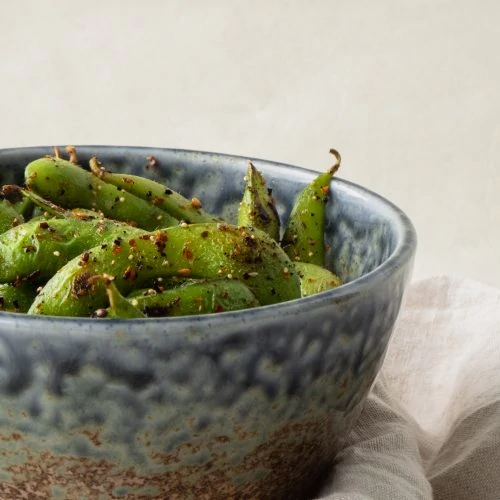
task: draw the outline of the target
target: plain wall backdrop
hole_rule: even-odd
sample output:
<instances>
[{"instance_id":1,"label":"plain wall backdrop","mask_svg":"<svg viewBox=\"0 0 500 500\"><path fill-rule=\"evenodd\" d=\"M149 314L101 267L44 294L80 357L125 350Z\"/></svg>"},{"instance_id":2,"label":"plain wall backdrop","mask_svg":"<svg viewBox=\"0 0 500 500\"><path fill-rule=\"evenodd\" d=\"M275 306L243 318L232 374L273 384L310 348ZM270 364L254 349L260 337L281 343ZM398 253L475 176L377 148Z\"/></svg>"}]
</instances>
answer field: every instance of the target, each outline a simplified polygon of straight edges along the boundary
<instances>
[{"instance_id":1,"label":"plain wall backdrop","mask_svg":"<svg viewBox=\"0 0 500 500\"><path fill-rule=\"evenodd\" d=\"M329 147L336 147L343 155L343 164L339 176L372 189L399 205L413 220L420 236L414 279L442 273L466 276L500 286L500 167L500 3L493 1L454 0L270 1L92 1L3 2L0 12L0 147L63 144L107 144L161 146L216 151L270 159L322 170L330 164Z\"/></svg>"}]
</instances>

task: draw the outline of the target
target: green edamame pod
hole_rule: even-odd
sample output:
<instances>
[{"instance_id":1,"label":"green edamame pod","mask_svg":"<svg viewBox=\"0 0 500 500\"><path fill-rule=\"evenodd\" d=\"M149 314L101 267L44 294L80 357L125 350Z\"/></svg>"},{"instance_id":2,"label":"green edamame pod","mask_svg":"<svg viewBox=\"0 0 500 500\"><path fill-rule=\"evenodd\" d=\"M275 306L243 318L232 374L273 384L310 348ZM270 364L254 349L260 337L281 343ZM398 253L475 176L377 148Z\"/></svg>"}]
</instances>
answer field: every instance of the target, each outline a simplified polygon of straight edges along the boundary
<instances>
[{"instance_id":1,"label":"green edamame pod","mask_svg":"<svg viewBox=\"0 0 500 500\"><path fill-rule=\"evenodd\" d=\"M69 262L49 280L30 308L29 313L65 316L88 316L97 309L105 307L106 299L103 283L95 282L93 276L105 273L113 276L117 287L124 295L157 277L167 278L173 276L213 279L224 277L244 282L263 306L300 297L300 284L292 263L276 242L263 232L253 228L243 228L225 224L208 223L177 226L129 240L123 239L119 245L98 246L86 252L89 257L83 263L80 256Z\"/></svg>"},{"instance_id":2,"label":"green edamame pod","mask_svg":"<svg viewBox=\"0 0 500 500\"><path fill-rule=\"evenodd\" d=\"M64 159L48 157L50 158L41 158L30 163L25 169L25 182L27 187L43 197L65 208L80 208L100 211L107 217L129 223L148 230L174 225L178 222L172 217L158 208L120 188L105 182L86 170Z\"/></svg>"},{"instance_id":3,"label":"green edamame pod","mask_svg":"<svg viewBox=\"0 0 500 500\"><path fill-rule=\"evenodd\" d=\"M151 205L166 212L176 219L190 223L221 222L221 219L204 211L201 202L196 198L189 200L180 194L157 182L147 178L133 175L110 172L104 169L94 157L90 161L90 167L93 174L104 181L128 192L147 202Z\"/></svg>"},{"instance_id":4,"label":"green edamame pod","mask_svg":"<svg viewBox=\"0 0 500 500\"><path fill-rule=\"evenodd\" d=\"M293 261L309 262L320 266L324 266L324 256L325 252L324 239L325 207L329 191L329 184L334 174L340 166L341 158L339 153L332 148L330 152L336 157L336 163L326 172L316 177L310 184L306 186L300 194L292 210L285 229L281 244L285 251Z\"/></svg>"},{"instance_id":5,"label":"green edamame pod","mask_svg":"<svg viewBox=\"0 0 500 500\"><path fill-rule=\"evenodd\" d=\"M8 230L24 222L24 218L21 214L17 212L13 205L7 200L2 200L0 203L0 233L3 233Z\"/></svg>"},{"instance_id":6,"label":"green edamame pod","mask_svg":"<svg viewBox=\"0 0 500 500\"><path fill-rule=\"evenodd\" d=\"M157 293L152 290L145 291L141 296L134 292L134 297L127 297L131 304L150 317L191 315L198 314L205 314L244 309L259 306L258 302L255 296L246 285L236 280L221 279L215 280L194 282L190 281L180 286Z\"/></svg>"},{"instance_id":7,"label":"green edamame pod","mask_svg":"<svg viewBox=\"0 0 500 500\"><path fill-rule=\"evenodd\" d=\"M105 219L81 219L77 217L56 219L34 219L13 228L0 235L0 282L12 282L27 279L37 282L43 281L49 278L60 268L73 258L85 250L100 244L111 242L117 239L137 237L148 232L118 222Z\"/></svg>"},{"instance_id":8,"label":"green edamame pod","mask_svg":"<svg viewBox=\"0 0 500 500\"><path fill-rule=\"evenodd\" d=\"M294 266L300 277L301 292L301 296L304 297L325 291L342 285L341 279L329 270L325 268L314 264L296 261L294 262Z\"/></svg>"},{"instance_id":9,"label":"green edamame pod","mask_svg":"<svg viewBox=\"0 0 500 500\"><path fill-rule=\"evenodd\" d=\"M264 179L261 173L254 166L250 161L248 167L247 174L245 178L245 187L243 197L238 210L238 224L242 226L248 226L255 227L265 232L277 241L279 241L280 231L280 221L271 192L267 187Z\"/></svg>"},{"instance_id":10,"label":"green edamame pod","mask_svg":"<svg viewBox=\"0 0 500 500\"><path fill-rule=\"evenodd\" d=\"M21 283L15 286L11 284L0 284L0 311L26 313L29 309L34 299L37 294L36 287L28 283Z\"/></svg>"},{"instance_id":11,"label":"green edamame pod","mask_svg":"<svg viewBox=\"0 0 500 500\"><path fill-rule=\"evenodd\" d=\"M123 297L118 290L111 279L105 275L102 278L104 282L109 303L109 307L106 309L98 309L94 314L95 317L105 318L142 318L146 317L144 313Z\"/></svg>"},{"instance_id":12,"label":"green edamame pod","mask_svg":"<svg viewBox=\"0 0 500 500\"><path fill-rule=\"evenodd\" d=\"M31 217L34 206L31 200L27 200L22 194L20 186L15 185L2 185L0 196L4 199L4 203L10 204L10 205L20 217L18 221L23 222Z\"/></svg>"}]
</instances>

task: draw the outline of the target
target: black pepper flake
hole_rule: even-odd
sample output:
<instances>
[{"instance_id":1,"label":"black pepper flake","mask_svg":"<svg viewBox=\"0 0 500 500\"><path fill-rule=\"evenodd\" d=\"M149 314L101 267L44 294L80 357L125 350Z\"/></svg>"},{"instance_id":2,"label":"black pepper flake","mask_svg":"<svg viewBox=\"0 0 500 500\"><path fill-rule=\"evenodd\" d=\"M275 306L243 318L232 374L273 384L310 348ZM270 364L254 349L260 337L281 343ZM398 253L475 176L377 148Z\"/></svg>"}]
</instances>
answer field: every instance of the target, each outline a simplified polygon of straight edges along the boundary
<instances>
[{"instance_id":1,"label":"black pepper flake","mask_svg":"<svg viewBox=\"0 0 500 500\"><path fill-rule=\"evenodd\" d=\"M173 194L173 191L172 190L167 188L168 189L165 189L164 193L165 195L169 195Z\"/></svg>"},{"instance_id":2,"label":"black pepper flake","mask_svg":"<svg viewBox=\"0 0 500 500\"><path fill-rule=\"evenodd\" d=\"M209 231L206 230L204 231L199 235L203 238L207 238L209 235Z\"/></svg>"},{"instance_id":3,"label":"black pepper flake","mask_svg":"<svg viewBox=\"0 0 500 500\"><path fill-rule=\"evenodd\" d=\"M100 247L102 248L100 249L106 249L108 245L106 243L102 243Z\"/></svg>"},{"instance_id":4,"label":"black pepper flake","mask_svg":"<svg viewBox=\"0 0 500 500\"><path fill-rule=\"evenodd\" d=\"M42 229L48 229L49 227L49 226L48 222L44 221L43 221L39 223L39 227Z\"/></svg>"},{"instance_id":5,"label":"black pepper flake","mask_svg":"<svg viewBox=\"0 0 500 500\"><path fill-rule=\"evenodd\" d=\"M152 191L150 190L146 192L146 197L148 197L148 198L152 196Z\"/></svg>"},{"instance_id":6,"label":"black pepper flake","mask_svg":"<svg viewBox=\"0 0 500 500\"><path fill-rule=\"evenodd\" d=\"M120 237L119 237L114 240L113 239L113 244L117 246L120 246L122 242L122 238Z\"/></svg>"}]
</instances>

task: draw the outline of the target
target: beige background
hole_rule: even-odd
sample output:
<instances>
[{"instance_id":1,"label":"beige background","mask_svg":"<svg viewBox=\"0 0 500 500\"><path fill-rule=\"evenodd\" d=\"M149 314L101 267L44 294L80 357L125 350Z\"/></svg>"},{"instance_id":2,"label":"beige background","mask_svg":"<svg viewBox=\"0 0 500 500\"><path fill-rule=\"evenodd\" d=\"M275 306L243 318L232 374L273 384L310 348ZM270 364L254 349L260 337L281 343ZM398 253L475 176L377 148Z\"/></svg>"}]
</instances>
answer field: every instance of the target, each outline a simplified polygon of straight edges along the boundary
<instances>
[{"instance_id":1,"label":"beige background","mask_svg":"<svg viewBox=\"0 0 500 500\"><path fill-rule=\"evenodd\" d=\"M0 9L0 147L62 143L127 144L178 147L233 153L287 162L322 170L329 164L328 148L335 147L343 154L342 177L364 185L392 200L408 213L418 229L420 241L414 279L444 273L470 277L500 286L499 250L500 246L500 28L500 3L493 1L437 0L293 1L92 1L80 2L2 2Z\"/></svg>"}]
</instances>

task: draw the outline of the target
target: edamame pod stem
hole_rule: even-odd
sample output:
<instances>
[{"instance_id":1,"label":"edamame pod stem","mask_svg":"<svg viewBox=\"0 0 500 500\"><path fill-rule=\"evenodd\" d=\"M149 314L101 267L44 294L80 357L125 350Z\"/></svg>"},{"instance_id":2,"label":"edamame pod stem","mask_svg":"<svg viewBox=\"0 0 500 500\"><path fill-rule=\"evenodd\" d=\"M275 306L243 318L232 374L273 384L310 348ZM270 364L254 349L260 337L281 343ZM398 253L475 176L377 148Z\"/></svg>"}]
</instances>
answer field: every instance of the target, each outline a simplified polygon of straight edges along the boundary
<instances>
[{"instance_id":1,"label":"edamame pod stem","mask_svg":"<svg viewBox=\"0 0 500 500\"><path fill-rule=\"evenodd\" d=\"M95 219L83 220L76 218L49 219L35 219L15 227L0 235L0 282L15 282L26 279L39 282L49 279L56 271L70 260L81 253L86 249L122 238L130 239L147 233L146 231L121 223L104 219Z\"/></svg>"},{"instance_id":2,"label":"edamame pod stem","mask_svg":"<svg viewBox=\"0 0 500 500\"><path fill-rule=\"evenodd\" d=\"M129 223L148 230L174 225L178 222L172 217L158 208L122 189L107 183L97 177L90 172L64 159L48 157L50 158L41 158L30 163L25 170L25 182L27 187L43 197L65 208L80 208L100 211L107 217Z\"/></svg>"},{"instance_id":3,"label":"edamame pod stem","mask_svg":"<svg viewBox=\"0 0 500 500\"><path fill-rule=\"evenodd\" d=\"M261 173L254 166L250 161L248 167L247 174L245 178L245 187L243 197L238 210L238 224L242 226L250 226L255 227L265 232L277 241L279 241L280 231L280 222L278 213L275 206L275 202L269 190Z\"/></svg>"},{"instance_id":4,"label":"edamame pod stem","mask_svg":"<svg viewBox=\"0 0 500 500\"><path fill-rule=\"evenodd\" d=\"M28 283L22 283L16 286L4 283L5 284L0 284L0 311L25 313L28 311L37 293L36 291L36 287Z\"/></svg>"},{"instance_id":5,"label":"edamame pod stem","mask_svg":"<svg viewBox=\"0 0 500 500\"><path fill-rule=\"evenodd\" d=\"M303 189L295 203L287 223L282 240L281 245L292 260L312 263L320 266L324 265L325 246L324 241L325 207L328 198L330 181L340 166L341 160L340 154L332 148L330 152L336 157L336 163L326 172L318 176L308 185Z\"/></svg>"},{"instance_id":6,"label":"edamame pod stem","mask_svg":"<svg viewBox=\"0 0 500 500\"><path fill-rule=\"evenodd\" d=\"M104 285L93 280L93 276L105 273L114 277L114 282L119 290L124 295L157 277L167 278L173 276L213 279L224 277L244 282L263 306L300 297L300 283L290 260L276 242L263 232L253 228L245 228L224 224L209 223L176 226L138 238L124 239L117 245L98 246L86 252L88 257L83 263L81 257L76 257L57 272L46 284L31 306L29 313L62 316L89 316L97 309L107 306Z\"/></svg>"},{"instance_id":7,"label":"edamame pod stem","mask_svg":"<svg viewBox=\"0 0 500 500\"><path fill-rule=\"evenodd\" d=\"M325 291L339 286L343 283L340 278L326 268L309 263L294 261L294 266L300 277L301 292L301 296L304 297Z\"/></svg>"},{"instance_id":8,"label":"edamame pod stem","mask_svg":"<svg viewBox=\"0 0 500 500\"><path fill-rule=\"evenodd\" d=\"M215 280L195 282L188 282L180 286L157 293L147 291L142 295L133 294L135 296L127 299L131 304L140 310L149 317L172 316L177 316L214 313L244 309L258 306L259 304L255 296L245 284L236 280L219 279Z\"/></svg>"},{"instance_id":9,"label":"edamame pod stem","mask_svg":"<svg viewBox=\"0 0 500 500\"><path fill-rule=\"evenodd\" d=\"M216 222L222 222L221 219L204 211L201 202L196 198L189 200L180 194L157 182L143 177L126 174L114 173L108 171L100 165L96 158L92 158L89 163L92 173L99 178L104 181L128 192L147 202L151 205L166 212L176 219L191 223Z\"/></svg>"}]
</instances>

